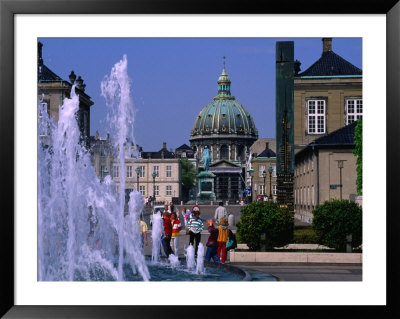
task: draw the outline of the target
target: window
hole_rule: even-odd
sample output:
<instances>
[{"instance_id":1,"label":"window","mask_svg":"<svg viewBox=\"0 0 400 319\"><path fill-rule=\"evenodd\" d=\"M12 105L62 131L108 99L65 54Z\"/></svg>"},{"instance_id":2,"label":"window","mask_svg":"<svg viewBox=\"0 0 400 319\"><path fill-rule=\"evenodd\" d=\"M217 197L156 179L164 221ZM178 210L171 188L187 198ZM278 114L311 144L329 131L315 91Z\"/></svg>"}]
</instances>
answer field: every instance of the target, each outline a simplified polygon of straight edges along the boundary
<instances>
[{"instance_id":1,"label":"window","mask_svg":"<svg viewBox=\"0 0 400 319\"><path fill-rule=\"evenodd\" d=\"M159 166L154 166L153 168L153 172L155 172L156 173L156 177L159 177Z\"/></svg>"},{"instance_id":2,"label":"window","mask_svg":"<svg viewBox=\"0 0 400 319\"><path fill-rule=\"evenodd\" d=\"M315 197L314 190L314 186L313 184L311 189L312 201L311 203L314 207L314 195Z\"/></svg>"},{"instance_id":3,"label":"window","mask_svg":"<svg viewBox=\"0 0 400 319\"><path fill-rule=\"evenodd\" d=\"M171 177L172 175L172 166L166 166L166 177Z\"/></svg>"},{"instance_id":4,"label":"window","mask_svg":"<svg viewBox=\"0 0 400 319\"><path fill-rule=\"evenodd\" d=\"M139 191L144 197L145 193L145 186L143 185L139 185Z\"/></svg>"},{"instance_id":5,"label":"window","mask_svg":"<svg viewBox=\"0 0 400 319\"><path fill-rule=\"evenodd\" d=\"M229 151L227 146L226 145L222 145L220 149L220 159L229 159Z\"/></svg>"},{"instance_id":6,"label":"window","mask_svg":"<svg viewBox=\"0 0 400 319\"><path fill-rule=\"evenodd\" d=\"M112 168L112 174L113 178L119 178L119 166L115 166L115 164Z\"/></svg>"},{"instance_id":7,"label":"window","mask_svg":"<svg viewBox=\"0 0 400 319\"><path fill-rule=\"evenodd\" d=\"M171 196L172 194L172 186L171 185L167 185L166 188L166 196Z\"/></svg>"},{"instance_id":8,"label":"window","mask_svg":"<svg viewBox=\"0 0 400 319\"><path fill-rule=\"evenodd\" d=\"M157 197L159 194L159 186L155 186L154 188L154 192Z\"/></svg>"},{"instance_id":9,"label":"window","mask_svg":"<svg viewBox=\"0 0 400 319\"><path fill-rule=\"evenodd\" d=\"M139 166L140 171L139 172L139 177L143 177L141 178L145 177L145 166Z\"/></svg>"},{"instance_id":10,"label":"window","mask_svg":"<svg viewBox=\"0 0 400 319\"><path fill-rule=\"evenodd\" d=\"M277 186L278 185L274 184L272 186L272 193L273 195L277 195Z\"/></svg>"},{"instance_id":11,"label":"window","mask_svg":"<svg viewBox=\"0 0 400 319\"><path fill-rule=\"evenodd\" d=\"M346 102L346 125L350 124L359 119L362 119L363 109L362 103L362 99L347 99Z\"/></svg>"},{"instance_id":12,"label":"window","mask_svg":"<svg viewBox=\"0 0 400 319\"><path fill-rule=\"evenodd\" d=\"M265 195L265 192L264 185L260 185L259 190L259 194L261 195Z\"/></svg>"},{"instance_id":13,"label":"window","mask_svg":"<svg viewBox=\"0 0 400 319\"><path fill-rule=\"evenodd\" d=\"M127 166L126 169L126 176L127 178L131 178L133 176L132 173L133 169L132 171L132 166Z\"/></svg>"},{"instance_id":14,"label":"window","mask_svg":"<svg viewBox=\"0 0 400 319\"><path fill-rule=\"evenodd\" d=\"M325 100L308 100L307 104L308 114L308 134L321 134L325 133Z\"/></svg>"},{"instance_id":15,"label":"window","mask_svg":"<svg viewBox=\"0 0 400 319\"><path fill-rule=\"evenodd\" d=\"M263 177L263 173L266 169L266 166L264 165L259 165L259 177ZM267 174L267 171L266 172Z\"/></svg>"},{"instance_id":16,"label":"window","mask_svg":"<svg viewBox=\"0 0 400 319\"><path fill-rule=\"evenodd\" d=\"M273 167L272 176L272 177L276 177L277 176L276 173L276 165L271 166Z\"/></svg>"}]
</instances>

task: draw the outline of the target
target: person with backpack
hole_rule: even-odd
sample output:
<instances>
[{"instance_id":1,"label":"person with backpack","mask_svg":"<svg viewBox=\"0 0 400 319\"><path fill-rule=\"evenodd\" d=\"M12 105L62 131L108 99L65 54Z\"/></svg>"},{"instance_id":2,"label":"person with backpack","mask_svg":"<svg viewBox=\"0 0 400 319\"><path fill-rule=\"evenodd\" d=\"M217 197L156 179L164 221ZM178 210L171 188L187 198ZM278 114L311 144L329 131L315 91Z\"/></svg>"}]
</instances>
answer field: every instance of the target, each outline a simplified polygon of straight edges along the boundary
<instances>
[{"instance_id":1,"label":"person with backpack","mask_svg":"<svg viewBox=\"0 0 400 319\"><path fill-rule=\"evenodd\" d=\"M226 245L226 250L227 252L232 249L235 249L237 247L237 243L235 234L229 228L228 241Z\"/></svg>"}]
</instances>

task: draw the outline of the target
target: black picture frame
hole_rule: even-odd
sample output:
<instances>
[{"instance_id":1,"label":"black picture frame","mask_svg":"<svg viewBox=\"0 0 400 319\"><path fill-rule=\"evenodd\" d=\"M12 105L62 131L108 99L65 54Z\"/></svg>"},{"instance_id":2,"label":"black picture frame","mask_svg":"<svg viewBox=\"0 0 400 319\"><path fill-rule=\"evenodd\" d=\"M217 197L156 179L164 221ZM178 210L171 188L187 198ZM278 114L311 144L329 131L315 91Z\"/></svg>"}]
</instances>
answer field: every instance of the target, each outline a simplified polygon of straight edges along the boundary
<instances>
[{"instance_id":1,"label":"black picture frame","mask_svg":"<svg viewBox=\"0 0 400 319\"><path fill-rule=\"evenodd\" d=\"M0 174L2 183L2 204L0 240L1 246L0 314L6 318L148 318L183 316L193 318L209 316L265 316L271 318L285 316L308 317L316 313L325 317L346 318L370 315L374 317L387 318L400 317L398 302L399 272L399 263L396 259L398 248L398 212L396 195L400 157L398 151L400 91L399 61L400 53L400 4L398 0L384 1L363 0L349 1L342 0L330 1L304 1L266 2L249 0L244 3L208 1L188 1L138 0L134 1L120 0L55 0L51 1L35 0L0 0L0 124L1 136L0 140L2 153ZM381 306L204 306L190 307L180 306L178 310L172 311L172 307L136 306L18 306L14 304L14 185L15 164L14 147L14 18L16 14L58 14L56 13L71 14L195 14L296 14L385 14L387 19L387 62L386 69L387 93L387 109L386 172L377 169L377 173L387 175L387 198L382 200L382 208L386 199L387 237L387 277L381 278L387 282L387 306ZM183 291L178 293L196 296L195 288L193 291ZM386 213L383 209L377 215ZM212 297L212 293L204 298ZM379 155L379 145L376 151Z\"/></svg>"}]
</instances>

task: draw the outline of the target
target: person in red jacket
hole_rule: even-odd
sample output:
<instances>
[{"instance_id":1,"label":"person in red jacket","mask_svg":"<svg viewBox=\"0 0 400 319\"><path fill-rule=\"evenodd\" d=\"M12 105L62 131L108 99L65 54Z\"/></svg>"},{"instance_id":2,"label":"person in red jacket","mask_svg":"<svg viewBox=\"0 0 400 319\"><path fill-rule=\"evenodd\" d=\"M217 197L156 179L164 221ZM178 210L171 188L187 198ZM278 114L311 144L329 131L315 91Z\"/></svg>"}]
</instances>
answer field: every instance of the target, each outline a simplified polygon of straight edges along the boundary
<instances>
[{"instance_id":1,"label":"person in red jacket","mask_svg":"<svg viewBox=\"0 0 400 319\"><path fill-rule=\"evenodd\" d=\"M174 247L173 250L175 256L178 256L179 241L179 236L181 229L182 229L181 224L176 212L172 212L171 215L172 233L171 242L171 246Z\"/></svg>"},{"instance_id":2,"label":"person in red jacket","mask_svg":"<svg viewBox=\"0 0 400 319\"><path fill-rule=\"evenodd\" d=\"M164 229L163 233L164 241L164 249L167 257L168 259L169 255L173 253L170 245L171 241L172 231L172 226L170 217L168 212L164 212L163 215L163 225Z\"/></svg>"}]
</instances>

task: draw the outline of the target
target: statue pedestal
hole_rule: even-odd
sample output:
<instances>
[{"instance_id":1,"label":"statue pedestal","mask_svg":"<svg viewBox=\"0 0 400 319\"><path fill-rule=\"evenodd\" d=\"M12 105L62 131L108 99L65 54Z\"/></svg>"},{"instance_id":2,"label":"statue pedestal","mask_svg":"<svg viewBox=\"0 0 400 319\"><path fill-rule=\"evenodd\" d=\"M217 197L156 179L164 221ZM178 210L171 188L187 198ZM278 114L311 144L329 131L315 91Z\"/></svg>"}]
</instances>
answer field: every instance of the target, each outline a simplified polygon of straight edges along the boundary
<instances>
[{"instance_id":1,"label":"statue pedestal","mask_svg":"<svg viewBox=\"0 0 400 319\"><path fill-rule=\"evenodd\" d=\"M197 175L198 181L198 186L199 192L196 197L196 199L199 203L200 204L208 204L212 202L210 201L216 201L216 197L214 191L214 178L217 176L212 173L208 171L203 171Z\"/></svg>"}]
</instances>

